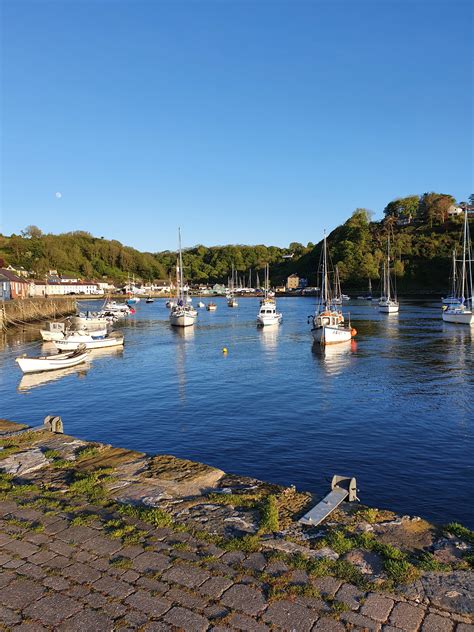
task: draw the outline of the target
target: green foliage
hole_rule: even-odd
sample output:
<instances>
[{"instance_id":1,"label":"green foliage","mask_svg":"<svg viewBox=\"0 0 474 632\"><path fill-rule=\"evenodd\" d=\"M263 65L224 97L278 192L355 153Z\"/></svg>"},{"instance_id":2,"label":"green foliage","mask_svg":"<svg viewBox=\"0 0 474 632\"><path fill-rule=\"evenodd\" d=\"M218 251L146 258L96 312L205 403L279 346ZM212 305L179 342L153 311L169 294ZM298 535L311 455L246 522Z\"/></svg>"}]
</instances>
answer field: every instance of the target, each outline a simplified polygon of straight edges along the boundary
<instances>
[{"instance_id":1,"label":"green foliage","mask_svg":"<svg viewBox=\"0 0 474 632\"><path fill-rule=\"evenodd\" d=\"M83 473L76 472L72 483L70 484L69 491L75 494L83 495L92 501L97 501L103 499L106 494L104 486L107 482L111 480L110 474L111 470L108 468L100 468L91 472Z\"/></svg>"},{"instance_id":2,"label":"green foliage","mask_svg":"<svg viewBox=\"0 0 474 632\"><path fill-rule=\"evenodd\" d=\"M259 550L261 544L259 536L255 535L247 535L241 538L234 538L224 541L218 543L224 550L228 551L232 551L255 552Z\"/></svg>"},{"instance_id":3,"label":"green foliage","mask_svg":"<svg viewBox=\"0 0 474 632\"><path fill-rule=\"evenodd\" d=\"M93 444L87 444L89 445L82 446L76 449L75 452L76 460L81 460L98 455L99 450L98 446Z\"/></svg>"},{"instance_id":4,"label":"green foliage","mask_svg":"<svg viewBox=\"0 0 474 632\"><path fill-rule=\"evenodd\" d=\"M474 531L470 530L459 523L453 522L444 526L444 531L451 534L456 536L464 541L474 545Z\"/></svg>"},{"instance_id":5,"label":"green foliage","mask_svg":"<svg viewBox=\"0 0 474 632\"><path fill-rule=\"evenodd\" d=\"M259 529L260 533L271 533L279 530L279 512L276 497L271 494L264 498L261 504L260 510L261 514Z\"/></svg>"},{"instance_id":6,"label":"green foliage","mask_svg":"<svg viewBox=\"0 0 474 632\"><path fill-rule=\"evenodd\" d=\"M118 509L120 514L139 519L150 524L156 528L170 527L174 523L171 515L162 509L139 506L129 505L122 504Z\"/></svg>"}]
</instances>

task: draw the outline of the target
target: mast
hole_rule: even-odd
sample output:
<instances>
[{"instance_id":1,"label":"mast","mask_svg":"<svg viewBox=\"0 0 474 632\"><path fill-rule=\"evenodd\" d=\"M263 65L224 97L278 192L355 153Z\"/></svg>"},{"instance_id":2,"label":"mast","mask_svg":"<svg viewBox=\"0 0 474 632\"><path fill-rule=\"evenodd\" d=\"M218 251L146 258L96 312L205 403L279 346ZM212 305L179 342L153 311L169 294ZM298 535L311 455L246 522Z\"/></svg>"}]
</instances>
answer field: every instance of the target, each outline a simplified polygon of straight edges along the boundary
<instances>
[{"instance_id":1,"label":"mast","mask_svg":"<svg viewBox=\"0 0 474 632\"><path fill-rule=\"evenodd\" d=\"M328 280L327 257L327 247L326 234L324 231L323 254L323 273L322 277L323 287L323 303L326 308L328 304Z\"/></svg>"},{"instance_id":2,"label":"mast","mask_svg":"<svg viewBox=\"0 0 474 632\"><path fill-rule=\"evenodd\" d=\"M467 210L465 210L464 226L463 237L463 247L462 270L462 277L461 292L462 302L464 303L465 296L466 278L466 259L467 237L467 230L468 226L467 221ZM471 268L471 263L469 267ZM471 259L471 257L468 258Z\"/></svg>"},{"instance_id":3,"label":"mast","mask_svg":"<svg viewBox=\"0 0 474 632\"><path fill-rule=\"evenodd\" d=\"M179 235L179 270L178 275L179 293L179 297L182 301L184 306L184 301L183 280L182 269L183 265L182 261L181 238L181 232L179 227L178 231Z\"/></svg>"},{"instance_id":4,"label":"mast","mask_svg":"<svg viewBox=\"0 0 474 632\"><path fill-rule=\"evenodd\" d=\"M387 257L386 278L386 295L387 301L390 301L390 234L388 235L387 246Z\"/></svg>"},{"instance_id":5,"label":"mast","mask_svg":"<svg viewBox=\"0 0 474 632\"><path fill-rule=\"evenodd\" d=\"M453 249L453 263L452 284L452 292L451 294L453 297L456 296L456 249Z\"/></svg>"}]
</instances>

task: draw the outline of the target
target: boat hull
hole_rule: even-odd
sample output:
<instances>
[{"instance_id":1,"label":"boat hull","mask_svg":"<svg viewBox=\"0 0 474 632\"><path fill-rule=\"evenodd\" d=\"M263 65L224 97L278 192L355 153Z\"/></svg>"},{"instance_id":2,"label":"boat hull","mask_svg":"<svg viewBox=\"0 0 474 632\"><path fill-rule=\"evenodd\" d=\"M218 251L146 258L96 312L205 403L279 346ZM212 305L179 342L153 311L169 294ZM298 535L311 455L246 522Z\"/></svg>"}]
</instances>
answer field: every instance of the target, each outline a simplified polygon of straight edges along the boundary
<instances>
[{"instance_id":1,"label":"boat hull","mask_svg":"<svg viewBox=\"0 0 474 632\"><path fill-rule=\"evenodd\" d=\"M337 344L350 341L352 337L352 330L344 327L325 326L312 328L311 332L315 341L323 345Z\"/></svg>"},{"instance_id":2,"label":"boat hull","mask_svg":"<svg viewBox=\"0 0 474 632\"><path fill-rule=\"evenodd\" d=\"M390 302L392 303L379 303L378 310L382 313L398 313L399 311L399 305L398 303L394 303Z\"/></svg>"},{"instance_id":3,"label":"boat hull","mask_svg":"<svg viewBox=\"0 0 474 632\"><path fill-rule=\"evenodd\" d=\"M277 325L281 323L282 319L282 314L278 313L277 314L271 315L267 317L267 316L263 315L263 316L259 314L257 317L257 324L260 326L266 326Z\"/></svg>"},{"instance_id":4,"label":"boat hull","mask_svg":"<svg viewBox=\"0 0 474 632\"><path fill-rule=\"evenodd\" d=\"M195 319L195 315L187 313L179 314L175 314L171 313L169 318L171 326L180 327L188 327L194 325Z\"/></svg>"},{"instance_id":5,"label":"boat hull","mask_svg":"<svg viewBox=\"0 0 474 632\"><path fill-rule=\"evenodd\" d=\"M57 349L63 351L78 349L82 344L88 349L94 349L110 347L123 346L124 342L123 336L112 336L108 338L96 339L90 341L72 340L67 339L54 342Z\"/></svg>"},{"instance_id":6,"label":"boat hull","mask_svg":"<svg viewBox=\"0 0 474 632\"><path fill-rule=\"evenodd\" d=\"M88 354L85 352L71 357L58 355L41 358L17 358L16 361L23 373L32 373L56 370L72 367L85 361Z\"/></svg>"},{"instance_id":7,"label":"boat hull","mask_svg":"<svg viewBox=\"0 0 474 632\"><path fill-rule=\"evenodd\" d=\"M474 325L474 314L472 311L456 312L452 312L449 310L443 311L442 317L444 322L454 323L457 324Z\"/></svg>"}]
</instances>

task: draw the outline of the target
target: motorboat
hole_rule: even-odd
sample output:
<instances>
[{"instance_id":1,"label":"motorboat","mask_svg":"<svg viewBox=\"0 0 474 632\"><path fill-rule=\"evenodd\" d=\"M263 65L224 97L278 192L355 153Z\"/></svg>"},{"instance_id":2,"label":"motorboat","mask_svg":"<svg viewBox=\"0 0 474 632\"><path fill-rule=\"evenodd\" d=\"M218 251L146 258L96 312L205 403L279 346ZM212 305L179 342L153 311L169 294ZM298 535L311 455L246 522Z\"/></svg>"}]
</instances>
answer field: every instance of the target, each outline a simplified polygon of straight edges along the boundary
<instances>
[{"instance_id":1,"label":"motorboat","mask_svg":"<svg viewBox=\"0 0 474 632\"><path fill-rule=\"evenodd\" d=\"M63 339L66 331L67 322L61 322L51 321L44 324L44 326L40 329L40 333L42 338L44 342L50 342L54 340L58 340Z\"/></svg>"},{"instance_id":2,"label":"motorboat","mask_svg":"<svg viewBox=\"0 0 474 632\"><path fill-rule=\"evenodd\" d=\"M77 365L87 360L88 354L85 346L79 345L69 353L59 353L35 358L24 355L15 359L23 373L30 373L55 370L67 368Z\"/></svg>"},{"instance_id":3,"label":"motorboat","mask_svg":"<svg viewBox=\"0 0 474 632\"><path fill-rule=\"evenodd\" d=\"M200 300L197 304L198 309L199 308L203 308L205 307L205 303L201 301Z\"/></svg>"},{"instance_id":4,"label":"motorboat","mask_svg":"<svg viewBox=\"0 0 474 632\"><path fill-rule=\"evenodd\" d=\"M154 298L153 298L150 296L148 296L145 301L145 303L150 304L150 303L154 303Z\"/></svg>"},{"instance_id":5,"label":"motorboat","mask_svg":"<svg viewBox=\"0 0 474 632\"><path fill-rule=\"evenodd\" d=\"M269 265L266 263L265 270L264 297L260 302L260 308L257 317L257 324L260 326L276 325L282 322L282 314L276 311L276 302L274 298L269 297Z\"/></svg>"},{"instance_id":6,"label":"motorboat","mask_svg":"<svg viewBox=\"0 0 474 632\"><path fill-rule=\"evenodd\" d=\"M217 305L213 302L208 302L206 306L207 311L216 311L217 309Z\"/></svg>"},{"instance_id":7,"label":"motorboat","mask_svg":"<svg viewBox=\"0 0 474 632\"><path fill-rule=\"evenodd\" d=\"M76 349L82 345L84 345L86 349L93 349L119 346L123 346L124 342L124 338L122 334L118 332L113 332L101 338L93 338L89 333L74 332L66 336L64 340L54 341L54 344L59 351L72 350Z\"/></svg>"}]
</instances>

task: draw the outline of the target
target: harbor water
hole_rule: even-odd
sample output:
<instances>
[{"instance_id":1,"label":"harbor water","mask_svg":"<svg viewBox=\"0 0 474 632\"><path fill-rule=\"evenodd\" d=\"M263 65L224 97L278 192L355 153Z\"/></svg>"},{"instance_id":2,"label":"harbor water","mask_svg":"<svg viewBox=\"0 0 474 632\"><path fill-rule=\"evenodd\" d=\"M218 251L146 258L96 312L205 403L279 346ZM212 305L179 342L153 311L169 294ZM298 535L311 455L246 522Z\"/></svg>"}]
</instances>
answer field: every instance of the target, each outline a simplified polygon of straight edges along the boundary
<instances>
[{"instance_id":1,"label":"harbor water","mask_svg":"<svg viewBox=\"0 0 474 632\"><path fill-rule=\"evenodd\" d=\"M0 417L38 425L46 414L61 415L68 434L152 453L167 453L213 465L224 470L323 494L333 473L356 476L362 502L443 523L456 520L474 529L474 505L471 498L474 481L474 328L442 323L439 302L402 300L400 314L379 314L375 305L362 301L350 301L345 308L358 332L355 342L323 348L313 344L307 319L314 309L314 298L282 298L277 301L284 320L280 326L257 329L258 299L242 298L237 308L228 308L224 299L216 299L217 312L200 311L195 327L183 330L170 328L165 300L137 304L136 314L119 324L126 338L124 350L95 350L86 365L47 374L22 376L14 358L23 353L36 355L53 347L40 344L38 326L12 330L0 340ZM81 309L101 307L99 303L81 303Z\"/></svg>"}]
</instances>

